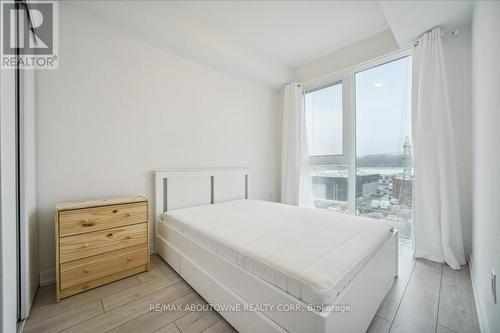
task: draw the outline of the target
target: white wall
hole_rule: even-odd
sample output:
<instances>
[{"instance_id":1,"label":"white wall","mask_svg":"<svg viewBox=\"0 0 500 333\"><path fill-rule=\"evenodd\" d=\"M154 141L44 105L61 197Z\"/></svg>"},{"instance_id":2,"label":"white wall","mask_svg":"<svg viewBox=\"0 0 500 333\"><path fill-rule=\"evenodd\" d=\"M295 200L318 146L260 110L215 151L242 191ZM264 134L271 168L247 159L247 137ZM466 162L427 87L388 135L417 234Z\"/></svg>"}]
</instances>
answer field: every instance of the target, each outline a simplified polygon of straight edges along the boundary
<instances>
[{"instance_id":1,"label":"white wall","mask_svg":"<svg viewBox=\"0 0 500 333\"><path fill-rule=\"evenodd\" d=\"M500 123L500 68L498 64L500 57L500 38L498 34L500 30L500 2L478 1L475 5L473 20L472 72L473 76L473 134L474 202L472 260L471 268L476 299L479 309L480 318L484 325L484 332L500 332L500 296L497 291L498 303L494 305L491 293L490 282L490 269L494 268L498 277L500 273ZM497 280L497 289L500 288Z\"/></svg>"},{"instance_id":2,"label":"white wall","mask_svg":"<svg viewBox=\"0 0 500 333\"><path fill-rule=\"evenodd\" d=\"M57 202L116 196L143 194L153 201L153 170L157 168L192 167L225 167L246 166L250 168L249 197L278 200L280 153L281 92L267 87L260 87L233 78L161 50L104 26L94 23L60 3L60 60L59 71L40 71L37 79L38 109L38 189L40 266L42 283L53 278L54 260L54 208Z\"/></svg>"},{"instance_id":3,"label":"white wall","mask_svg":"<svg viewBox=\"0 0 500 333\"><path fill-rule=\"evenodd\" d=\"M384 55L396 50L399 48L390 29L379 33L324 56L298 67L293 70L293 80L300 82L304 82L321 77L321 76L339 71L351 66L357 65Z\"/></svg>"}]
</instances>

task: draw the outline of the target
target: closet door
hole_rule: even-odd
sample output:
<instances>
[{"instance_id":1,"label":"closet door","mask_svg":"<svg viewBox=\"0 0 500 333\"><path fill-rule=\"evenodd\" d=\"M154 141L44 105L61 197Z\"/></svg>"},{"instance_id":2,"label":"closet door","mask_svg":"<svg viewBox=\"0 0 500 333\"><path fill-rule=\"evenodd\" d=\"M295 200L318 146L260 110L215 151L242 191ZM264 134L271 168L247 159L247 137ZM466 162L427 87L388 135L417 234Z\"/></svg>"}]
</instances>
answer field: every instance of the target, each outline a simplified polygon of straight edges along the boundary
<instances>
[{"instance_id":1,"label":"closet door","mask_svg":"<svg viewBox=\"0 0 500 333\"><path fill-rule=\"evenodd\" d=\"M27 318L39 282L38 265L38 252L36 210L36 125L35 102L35 69L24 68L18 69L17 74L17 143L17 198L18 216L17 220L18 254L18 320L23 320ZM18 22L25 25L29 25L28 9L29 3L19 6L18 14L24 17ZM26 27L19 26L19 31L26 31Z\"/></svg>"},{"instance_id":2,"label":"closet door","mask_svg":"<svg viewBox=\"0 0 500 333\"><path fill-rule=\"evenodd\" d=\"M28 315L31 302L38 286L38 269L36 209L35 153L36 149L35 140L35 70L20 68L3 68L0 75L1 81L0 150L1 159L0 170L0 219L1 269L2 277L0 287L1 331L8 332L13 332ZM16 6L11 27L15 45L19 45L19 31L25 31L21 24L28 25L26 4L19 2ZM15 54L18 59L20 54Z\"/></svg>"},{"instance_id":3,"label":"closet door","mask_svg":"<svg viewBox=\"0 0 500 333\"><path fill-rule=\"evenodd\" d=\"M18 286L18 258L18 227L19 223L18 216L18 137L17 123L16 69L2 69L0 77L1 98L0 129L0 199L1 257L1 302L2 319L0 331L7 332L15 332L19 311Z\"/></svg>"}]
</instances>

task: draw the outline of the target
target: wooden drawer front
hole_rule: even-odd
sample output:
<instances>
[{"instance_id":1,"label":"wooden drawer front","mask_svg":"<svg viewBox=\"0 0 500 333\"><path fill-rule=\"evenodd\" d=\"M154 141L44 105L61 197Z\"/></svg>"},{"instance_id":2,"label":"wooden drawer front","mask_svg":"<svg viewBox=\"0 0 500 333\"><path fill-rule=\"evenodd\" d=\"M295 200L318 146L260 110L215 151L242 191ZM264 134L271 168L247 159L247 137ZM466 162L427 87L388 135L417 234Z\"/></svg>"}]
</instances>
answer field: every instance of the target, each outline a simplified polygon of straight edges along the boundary
<instances>
[{"instance_id":1,"label":"wooden drawer front","mask_svg":"<svg viewBox=\"0 0 500 333\"><path fill-rule=\"evenodd\" d=\"M136 246L103 254L66 263L61 265L61 289L64 289L94 280L126 270L130 269L134 267L147 264L148 260L147 244L142 245Z\"/></svg>"},{"instance_id":2,"label":"wooden drawer front","mask_svg":"<svg viewBox=\"0 0 500 333\"><path fill-rule=\"evenodd\" d=\"M147 264L139 266L130 269L118 272L112 275L105 276L105 277L94 280L70 287L60 290L60 297L63 298L85 291L102 285L108 283L130 276L136 274L143 272L147 270Z\"/></svg>"},{"instance_id":3,"label":"wooden drawer front","mask_svg":"<svg viewBox=\"0 0 500 333\"><path fill-rule=\"evenodd\" d=\"M127 225L139 223L147 221L147 202L133 203L82 209L59 211L59 236L62 237L90 232Z\"/></svg>"},{"instance_id":4,"label":"wooden drawer front","mask_svg":"<svg viewBox=\"0 0 500 333\"><path fill-rule=\"evenodd\" d=\"M141 244L147 243L147 223L139 224L116 228L60 238L59 242L60 248L60 254L59 262L63 263L84 258Z\"/></svg>"}]
</instances>

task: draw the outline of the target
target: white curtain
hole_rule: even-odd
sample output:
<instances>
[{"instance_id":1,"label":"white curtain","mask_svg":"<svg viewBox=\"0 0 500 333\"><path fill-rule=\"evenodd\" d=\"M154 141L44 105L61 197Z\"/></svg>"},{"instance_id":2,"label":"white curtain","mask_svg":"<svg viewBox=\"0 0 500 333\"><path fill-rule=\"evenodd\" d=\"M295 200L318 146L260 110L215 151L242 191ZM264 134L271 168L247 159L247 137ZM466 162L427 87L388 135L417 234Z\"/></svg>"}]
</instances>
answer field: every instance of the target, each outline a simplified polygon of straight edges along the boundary
<instances>
[{"instance_id":1,"label":"white curtain","mask_svg":"<svg viewBox=\"0 0 500 333\"><path fill-rule=\"evenodd\" d=\"M283 203L305 207L313 207L312 184L310 172L306 128L306 122L304 104L304 93L302 85L295 82L286 85L284 89L284 104L282 130L282 158L281 187L281 199Z\"/></svg>"},{"instance_id":2,"label":"white curtain","mask_svg":"<svg viewBox=\"0 0 500 333\"><path fill-rule=\"evenodd\" d=\"M437 262L446 262L452 269L460 269L460 264L465 264L465 260L459 204L458 191L458 183L455 153L455 142L453 138L451 114L445 68L444 65L440 30L437 28L425 34L419 39L413 55L413 91L412 128L414 143L415 186L414 191L414 235L415 257L428 259Z\"/></svg>"}]
</instances>

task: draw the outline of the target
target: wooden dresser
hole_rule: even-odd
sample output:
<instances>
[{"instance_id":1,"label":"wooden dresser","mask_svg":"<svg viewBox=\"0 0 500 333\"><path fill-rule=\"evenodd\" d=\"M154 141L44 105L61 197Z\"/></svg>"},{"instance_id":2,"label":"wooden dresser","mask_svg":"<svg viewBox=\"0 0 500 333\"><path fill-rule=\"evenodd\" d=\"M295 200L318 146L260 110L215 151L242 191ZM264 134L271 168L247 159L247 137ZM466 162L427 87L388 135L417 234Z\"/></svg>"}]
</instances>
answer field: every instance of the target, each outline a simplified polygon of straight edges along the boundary
<instances>
[{"instance_id":1,"label":"wooden dresser","mask_svg":"<svg viewBox=\"0 0 500 333\"><path fill-rule=\"evenodd\" d=\"M140 196L136 197L66 203L58 204L56 208L55 229L56 259L57 301L72 295L149 269L148 222L148 202L146 198Z\"/></svg>"}]
</instances>

